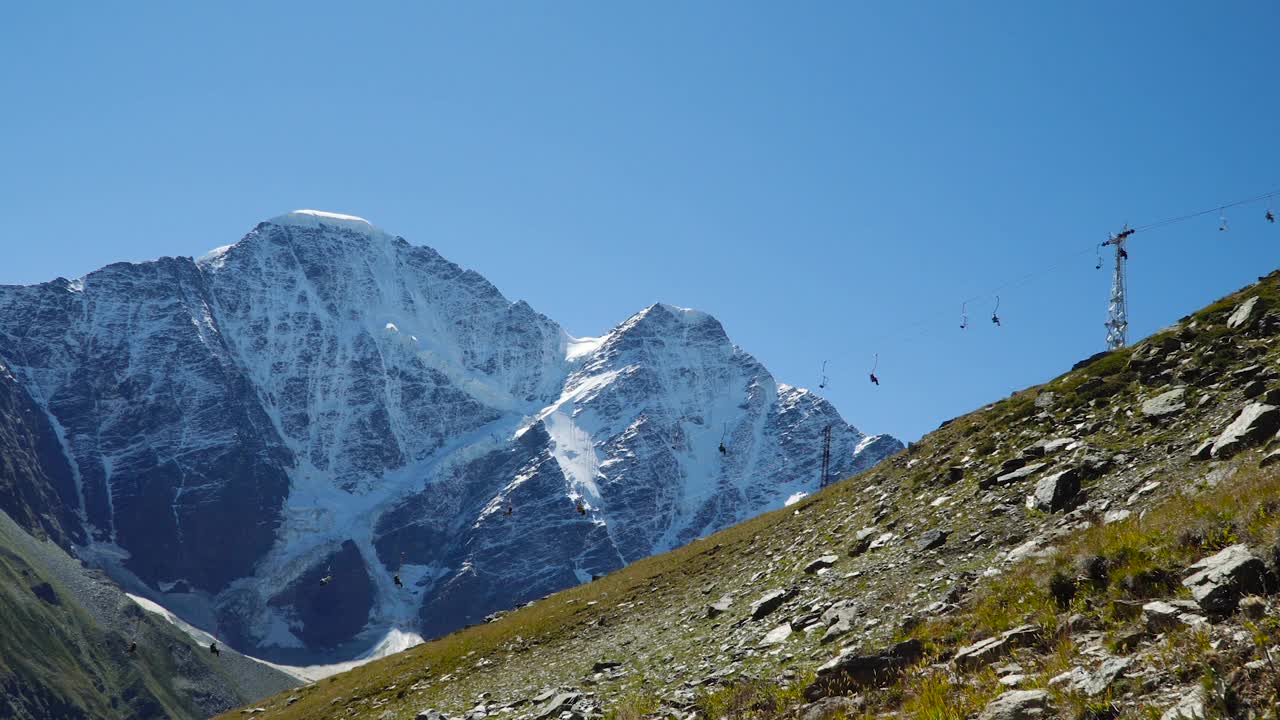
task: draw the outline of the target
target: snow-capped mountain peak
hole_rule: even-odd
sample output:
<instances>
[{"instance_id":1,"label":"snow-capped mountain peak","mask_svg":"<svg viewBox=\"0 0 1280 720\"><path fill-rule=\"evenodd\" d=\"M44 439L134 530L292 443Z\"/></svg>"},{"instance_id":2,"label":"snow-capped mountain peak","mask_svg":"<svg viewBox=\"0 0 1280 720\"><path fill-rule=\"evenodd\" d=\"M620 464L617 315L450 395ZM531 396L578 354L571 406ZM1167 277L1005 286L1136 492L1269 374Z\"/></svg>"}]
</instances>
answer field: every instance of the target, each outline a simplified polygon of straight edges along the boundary
<instances>
[{"instance_id":1,"label":"snow-capped mountain peak","mask_svg":"<svg viewBox=\"0 0 1280 720\"><path fill-rule=\"evenodd\" d=\"M357 216L316 210L308 209L300 209L273 218L267 222L277 225L293 225L301 227L319 228L327 226L345 229L363 233L371 233L377 231L372 223L365 219Z\"/></svg>"},{"instance_id":2,"label":"snow-capped mountain peak","mask_svg":"<svg viewBox=\"0 0 1280 720\"><path fill-rule=\"evenodd\" d=\"M239 241L203 256L108 266L76 282L0 288L0 359L49 416L76 478L80 512L93 539L83 552L183 616L241 647L279 659L347 656L377 643L391 626L433 635L695 538L771 508L816 485L823 430L831 426L837 474L865 468L901 446L891 438L864 436L817 395L779 383L708 314L658 302L599 337L576 338L523 302L511 302L483 277L354 216L302 209L261 223Z\"/></svg>"}]
</instances>

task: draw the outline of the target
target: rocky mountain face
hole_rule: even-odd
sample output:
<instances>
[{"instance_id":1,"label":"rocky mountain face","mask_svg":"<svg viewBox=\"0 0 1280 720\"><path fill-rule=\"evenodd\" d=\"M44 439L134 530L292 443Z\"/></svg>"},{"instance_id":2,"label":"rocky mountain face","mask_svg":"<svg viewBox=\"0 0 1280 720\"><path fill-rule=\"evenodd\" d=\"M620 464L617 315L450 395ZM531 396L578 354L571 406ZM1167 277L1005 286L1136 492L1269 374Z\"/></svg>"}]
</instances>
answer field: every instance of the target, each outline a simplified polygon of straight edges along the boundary
<instances>
[{"instance_id":1,"label":"rocky mountain face","mask_svg":"<svg viewBox=\"0 0 1280 720\"><path fill-rule=\"evenodd\" d=\"M680 545L815 489L824 428L832 427L833 473L847 474L870 466L902 447L894 438L862 435L816 394L779 383L707 314L661 305L646 308L603 337L576 339L523 302L511 303L481 276L350 216L300 211L261 224L240 241L197 260L178 258L111 265L77 280L0 288L0 440L17 481L0 484L0 502L8 514L64 543L129 587L256 655L301 662L350 657L377 643L390 627L432 636Z\"/></svg>"},{"instance_id":2,"label":"rocky mountain face","mask_svg":"<svg viewBox=\"0 0 1280 720\"><path fill-rule=\"evenodd\" d=\"M63 455L59 439L43 412L20 386L4 364L0 362L0 450L0 509L36 537L50 539L66 549L75 542L83 543L86 539L74 509L80 506L75 480L70 466Z\"/></svg>"},{"instance_id":3,"label":"rocky mountain face","mask_svg":"<svg viewBox=\"0 0 1280 720\"><path fill-rule=\"evenodd\" d=\"M902 453L785 508L764 514L440 640L357 668L260 706L277 720L324 716L442 720L599 720L603 717L704 719L971 718L998 720L1132 718L1272 718L1280 700L1280 463L1280 275L1279 271L1137 344L1092 358L1059 377L946 423Z\"/></svg>"}]
</instances>

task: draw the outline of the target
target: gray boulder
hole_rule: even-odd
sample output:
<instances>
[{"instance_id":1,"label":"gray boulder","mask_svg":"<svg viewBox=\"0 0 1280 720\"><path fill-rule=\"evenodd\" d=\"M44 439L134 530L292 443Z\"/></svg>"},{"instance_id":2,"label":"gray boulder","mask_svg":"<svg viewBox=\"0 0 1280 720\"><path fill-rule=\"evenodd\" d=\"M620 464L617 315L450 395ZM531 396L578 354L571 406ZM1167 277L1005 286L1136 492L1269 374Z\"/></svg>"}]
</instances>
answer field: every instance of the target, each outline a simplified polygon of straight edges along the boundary
<instances>
[{"instance_id":1,"label":"gray boulder","mask_svg":"<svg viewBox=\"0 0 1280 720\"><path fill-rule=\"evenodd\" d=\"M922 535L916 546L917 551L922 552L937 548L944 545L948 537L948 532L943 530L934 529L927 532Z\"/></svg>"},{"instance_id":2,"label":"gray boulder","mask_svg":"<svg viewBox=\"0 0 1280 720\"><path fill-rule=\"evenodd\" d=\"M867 551L875 538L879 535L880 531L878 527L867 527L860 530L855 534L853 542L848 552L849 556L859 556Z\"/></svg>"},{"instance_id":3,"label":"gray boulder","mask_svg":"<svg viewBox=\"0 0 1280 720\"><path fill-rule=\"evenodd\" d=\"M1057 512L1069 508L1079 493L1081 485L1080 473L1077 469L1073 468L1047 476L1039 481L1031 498L1031 503L1034 508L1046 512Z\"/></svg>"},{"instance_id":4,"label":"gray boulder","mask_svg":"<svg viewBox=\"0 0 1280 720\"><path fill-rule=\"evenodd\" d=\"M865 705L865 700L860 696L835 696L820 699L801 708L799 716L800 720L827 720L833 717L854 717L860 714Z\"/></svg>"},{"instance_id":5,"label":"gray boulder","mask_svg":"<svg viewBox=\"0 0 1280 720\"><path fill-rule=\"evenodd\" d=\"M1205 711L1200 688L1191 688L1171 707L1162 714L1160 720L1204 720L1207 716Z\"/></svg>"},{"instance_id":6,"label":"gray boulder","mask_svg":"<svg viewBox=\"0 0 1280 720\"><path fill-rule=\"evenodd\" d=\"M847 634L853 630L853 624L858 614L857 608L849 605L840 605L832 608L824 613L821 620L827 626L827 630L819 641L824 644L831 642Z\"/></svg>"},{"instance_id":7,"label":"gray boulder","mask_svg":"<svg viewBox=\"0 0 1280 720\"><path fill-rule=\"evenodd\" d=\"M856 687L882 687L892 684L906 668L920 660L924 653L922 644L919 640L911 639L899 643L881 652L869 654L861 653L852 648L847 648L834 658L818 668L816 680L804 690L805 698L812 700L840 693L845 690Z\"/></svg>"},{"instance_id":8,"label":"gray boulder","mask_svg":"<svg viewBox=\"0 0 1280 720\"><path fill-rule=\"evenodd\" d=\"M732 605L732 597L727 594L714 603L707 606L707 618L714 618L728 611Z\"/></svg>"},{"instance_id":9,"label":"gray boulder","mask_svg":"<svg viewBox=\"0 0 1280 720\"><path fill-rule=\"evenodd\" d=\"M539 720L546 720L547 718L558 717L561 712L569 709L582 698L581 694L577 692L562 692L555 695L538 709L535 716Z\"/></svg>"},{"instance_id":10,"label":"gray boulder","mask_svg":"<svg viewBox=\"0 0 1280 720\"><path fill-rule=\"evenodd\" d=\"M1227 321L1227 327L1231 329L1239 329L1247 326L1253 315L1258 302L1258 296L1253 296L1248 299L1237 307Z\"/></svg>"},{"instance_id":11,"label":"gray boulder","mask_svg":"<svg viewBox=\"0 0 1280 720\"><path fill-rule=\"evenodd\" d=\"M1210 453L1213 458L1225 459L1248 447L1275 432L1280 423L1280 407L1263 403L1254 402L1245 406L1227 428L1215 439Z\"/></svg>"},{"instance_id":12,"label":"gray boulder","mask_svg":"<svg viewBox=\"0 0 1280 720\"><path fill-rule=\"evenodd\" d=\"M793 631L790 623L783 623L770 630L759 642L759 647L768 647L785 643Z\"/></svg>"},{"instance_id":13,"label":"gray boulder","mask_svg":"<svg viewBox=\"0 0 1280 720\"><path fill-rule=\"evenodd\" d=\"M776 610L795 595L795 591L791 589L778 589L769 592L762 596L751 605L750 614L751 618L755 620L762 619Z\"/></svg>"},{"instance_id":14,"label":"gray boulder","mask_svg":"<svg viewBox=\"0 0 1280 720\"><path fill-rule=\"evenodd\" d=\"M1200 607L1196 602L1181 600L1167 601L1154 601L1144 604L1142 608L1142 616L1148 631L1157 634L1171 630L1181 626L1192 626L1204 620L1199 614Z\"/></svg>"},{"instance_id":15,"label":"gray boulder","mask_svg":"<svg viewBox=\"0 0 1280 720\"><path fill-rule=\"evenodd\" d=\"M1079 685L1079 690L1089 697L1096 697L1106 692L1114 682L1122 676L1132 663L1131 658L1124 658L1110 657L1103 662L1102 666Z\"/></svg>"},{"instance_id":16,"label":"gray boulder","mask_svg":"<svg viewBox=\"0 0 1280 720\"><path fill-rule=\"evenodd\" d=\"M1048 717L1052 710L1049 693L1043 690L1012 690L1004 693L991 702L978 717L978 720L1027 720Z\"/></svg>"},{"instance_id":17,"label":"gray boulder","mask_svg":"<svg viewBox=\"0 0 1280 720\"><path fill-rule=\"evenodd\" d=\"M1261 467L1266 467L1276 463L1276 462L1280 462L1280 448L1278 448L1269 452L1263 457L1259 463Z\"/></svg>"},{"instance_id":18,"label":"gray boulder","mask_svg":"<svg viewBox=\"0 0 1280 720\"><path fill-rule=\"evenodd\" d=\"M803 570L806 574L813 574L821 570L832 567L838 561L838 556L833 554L828 554L815 559L806 565Z\"/></svg>"},{"instance_id":19,"label":"gray boulder","mask_svg":"<svg viewBox=\"0 0 1280 720\"><path fill-rule=\"evenodd\" d=\"M1007 485L1028 478L1046 467L1046 463L1033 463L991 478L989 478L979 483L980 489L987 489L994 486L1000 486Z\"/></svg>"},{"instance_id":20,"label":"gray boulder","mask_svg":"<svg viewBox=\"0 0 1280 720\"><path fill-rule=\"evenodd\" d=\"M1142 414L1149 419L1158 420L1175 415L1186 409L1185 397L1186 393L1186 388L1176 388L1144 402L1141 407Z\"/></svg>"},{"instance_id":21,"label":"gray boulder","mask_svg":"<svg viewBox=\"0 0 1280 720\"><path fill-rule=\"evenodd\" d=\"M1267 569L1264 562L1252 554L1244 544L1238 544L1229 547L1214 555L1202 559L1188 568L1189 575L1181 583L1190 589L1195 600L1206 613L1213 615L1225 615L1234 611L1240 598L1247 594L1258 594L1264 592Z\"/></svg>"},{"instance_id":22,"label":"gray boulder","mask_svg":"<svg viewBox=\"0 0 1280 720\"><path fill-rule=\"evenodd\" d=\"M1043 443L1044 456L1052 455L1071 446L1077 440L1072 437L1062 437L1049 440Z\"/></svg>"},{"instance_id":23,"label":"gray boulder","mask_svg":"<svg viewBox=\"0 0 1280 720\"><path fill-rule=\"evenodd\" d=\"M980 641L957 651L954 660L956 667L970 669L986 665L1008 654L1015 648L1034 645L1040 641L1040 629L1034 625L1024 625Z\"/></svg>"}]
</instances>

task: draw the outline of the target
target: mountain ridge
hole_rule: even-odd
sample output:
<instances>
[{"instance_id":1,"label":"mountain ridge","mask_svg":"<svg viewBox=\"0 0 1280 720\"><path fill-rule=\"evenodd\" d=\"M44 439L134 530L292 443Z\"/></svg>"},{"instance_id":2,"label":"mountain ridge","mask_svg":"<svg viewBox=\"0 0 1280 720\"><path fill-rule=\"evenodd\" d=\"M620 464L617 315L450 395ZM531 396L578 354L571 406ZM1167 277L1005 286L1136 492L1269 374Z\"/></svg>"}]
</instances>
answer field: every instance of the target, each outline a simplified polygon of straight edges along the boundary
<instances>
[{"instance_id":1,"label":"mountain ridge","mask_svg":"<svg viewBox=\"0 0 1280 720\"><path fill-rule=\"evenodd\" d=\"M779 383L708 314L655 302L598 338L575 338L523 301L510 302L482 276L353 216L300 210L259 224L242 239L200 257L111 264L79 279L0 288L0 355L55 429L82 500L74 510L91 541L78 552L130 588L242 649L280 661L347 659L379 643L379 634L413 628L438 634L689 540L784 502L815 485L822 428L833 426L836 473L872 464L901 445L888 436L864 436L821 397ZM498 558L523 557L518 581ZM335 574L331 588L315 579Z\"/></svg>"}]
</instances>

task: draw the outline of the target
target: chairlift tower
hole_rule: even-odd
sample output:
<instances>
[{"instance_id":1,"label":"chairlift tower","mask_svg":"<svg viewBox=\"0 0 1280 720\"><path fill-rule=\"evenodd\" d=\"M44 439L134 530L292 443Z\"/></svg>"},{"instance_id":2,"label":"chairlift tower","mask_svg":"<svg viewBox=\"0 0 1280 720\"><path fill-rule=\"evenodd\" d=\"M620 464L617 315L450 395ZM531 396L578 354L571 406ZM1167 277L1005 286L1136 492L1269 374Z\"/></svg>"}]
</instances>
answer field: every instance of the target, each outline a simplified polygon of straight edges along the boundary
<instances>
[{"instance_id":1,"label":"chairlift tower","mask_svg":"<svg viewBox=\"0 0 1280 720\"><path fill-rule=\"evenodd\" d=\"M1126 226L1121 232L1111 237L1104 245L1114 246L1115 258L1113 285L1108 307L1107 334L1106 340L1108 350L1120 349L1127 345L1127 332L1128 326L1127 307L1126 270L1128 254L1125 248L1126 241L1133 231Z\"/></svg>"},{"instance_id":2,"label":"chairlift tower","mask_svg":"<svg viewBox=\"0 0 1280 720\"><path fill-rule=\"evenodd\" d=\"M824 429L823 451L820 481L820 488L824 488L828 485L829 479L829 472L831 449L831 445L832 425L828 424Z\"/></svg>"}]
</instances>

